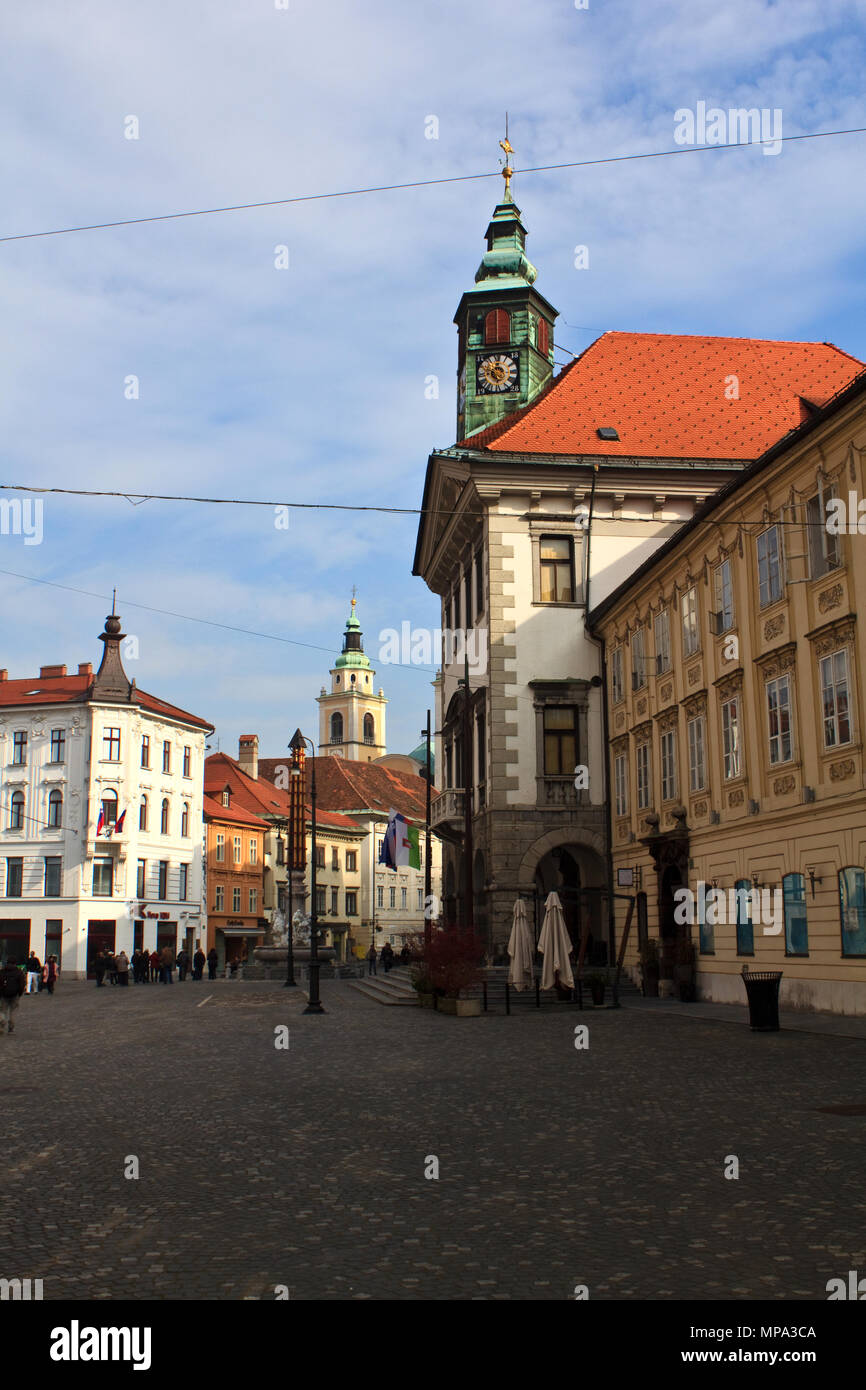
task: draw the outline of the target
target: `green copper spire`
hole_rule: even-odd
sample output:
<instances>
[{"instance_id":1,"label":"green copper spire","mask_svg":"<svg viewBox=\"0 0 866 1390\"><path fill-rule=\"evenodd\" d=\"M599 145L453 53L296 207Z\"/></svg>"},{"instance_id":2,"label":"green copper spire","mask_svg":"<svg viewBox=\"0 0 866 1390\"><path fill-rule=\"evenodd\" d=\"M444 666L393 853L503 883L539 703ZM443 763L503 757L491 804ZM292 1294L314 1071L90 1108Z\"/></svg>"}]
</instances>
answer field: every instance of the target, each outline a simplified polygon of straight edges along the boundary
<instances>
[{"instance_id":1,"label":"green copper spire","mask_svg":"<svg viewBox=\"0 0 866 1390\"><path fill-rule=\"evenodd\" d=\"M526 231L521 220L521 211L514 202L509 189L507 189L504 198L496 207L486 232L487 250L475 275L476 284L486 281L485 289L496 289L532 285L537 277L537 271L528 258L525 251Z\"/></svg>"},{"instance_id":2,"label":"green copper spire","mask_svg":"<svg viewBox=\"0 0 866 1390\"><path fill-rule=\"evenodd\" d=\"M370 661L363 650L362 635L359 622L355 612L356 604L356 599L352 597L350 615L346 623L343 648L335 663L335 669L342 669L347 668L373 670Z\"/></svg>"}]
</instances>

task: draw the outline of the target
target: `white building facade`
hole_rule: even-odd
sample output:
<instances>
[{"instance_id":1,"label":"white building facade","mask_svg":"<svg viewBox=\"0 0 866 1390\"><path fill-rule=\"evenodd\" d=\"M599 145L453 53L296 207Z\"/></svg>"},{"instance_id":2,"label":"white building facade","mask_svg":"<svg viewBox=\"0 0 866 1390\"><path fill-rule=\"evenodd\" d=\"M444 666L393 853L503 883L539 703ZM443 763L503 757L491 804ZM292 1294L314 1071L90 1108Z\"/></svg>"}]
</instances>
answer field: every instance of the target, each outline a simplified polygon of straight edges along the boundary
<instances>
[{"instance_id":1,"label":"white building facade","mask_svg":"<svg viewBox=\"0 0 866 1390\"><path fill-rule=\"evenodd\" d=\"M31 949L43 960L55 953L65 978L85 978L97 952L185 946L192 952L204 934L202 800L205 737L213 730L207 722L137 689L122 667L120 619L113 615L106 619L103 660L95 677L88 662L70 676L63 665L42 667L38 678L11 681L0 671L0 953L4 960L23 961Z\"/></svg>"}]
</instances>

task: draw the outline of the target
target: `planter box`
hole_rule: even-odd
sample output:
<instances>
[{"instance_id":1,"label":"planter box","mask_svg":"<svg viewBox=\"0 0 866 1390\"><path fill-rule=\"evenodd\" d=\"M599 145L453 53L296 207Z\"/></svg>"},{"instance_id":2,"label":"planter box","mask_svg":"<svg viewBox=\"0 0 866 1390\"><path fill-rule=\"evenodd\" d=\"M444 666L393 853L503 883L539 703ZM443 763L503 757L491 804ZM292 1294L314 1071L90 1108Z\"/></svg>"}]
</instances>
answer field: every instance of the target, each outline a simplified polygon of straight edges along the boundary
<instances>
[{"instance_id":1,"label":"planter box","mask_svg":"<svg viewBox=\"0 0 866 1390\"><path fill-rule=\"evenodd\" d=\"M445 1014L461 1017L473 1017L481 1015L481 999L464 999L442 998L438 1002L438 1012Z\"/></svg>"},{"instance_id":2,"label":"planter box","mask_svg":"<svg viewBox=\"0 0 866 1390\"><path fill-rule=\"evenodd\" d=\"M432 993L427 993L418 991L418 1000L421 1008L433 1009L435 1006L435 995Z\"/></svg>"}]
</instances>

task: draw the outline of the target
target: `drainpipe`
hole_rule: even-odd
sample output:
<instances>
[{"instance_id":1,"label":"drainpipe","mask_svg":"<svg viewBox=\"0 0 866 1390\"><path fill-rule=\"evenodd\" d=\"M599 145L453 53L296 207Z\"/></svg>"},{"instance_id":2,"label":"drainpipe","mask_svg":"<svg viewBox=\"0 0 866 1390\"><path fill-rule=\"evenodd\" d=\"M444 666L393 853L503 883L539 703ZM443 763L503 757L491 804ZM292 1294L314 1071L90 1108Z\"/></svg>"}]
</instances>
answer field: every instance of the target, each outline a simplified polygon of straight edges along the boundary
<instances>
[{"instance_id":1,"label":"drainpipe","mask_svg":"<svg viewBox=\"0 0 866 1390\"><path fill-rule=\"evenodd\" d=\"M608 944L610 962L616 959L613 868L610 828L611 822L609 800L610 785L609 770L610 741L609 734L608 693L604 640L598 637L591 631L588 620L589 612L591 543L594 503L598 470L598 464L594 464L586 537L586 565L584 621L585 634L599 649L604 752L603 759L605 790L605 803L608 807L605 824L606 869L608 900Z\"/></svg>"}]
</instances>

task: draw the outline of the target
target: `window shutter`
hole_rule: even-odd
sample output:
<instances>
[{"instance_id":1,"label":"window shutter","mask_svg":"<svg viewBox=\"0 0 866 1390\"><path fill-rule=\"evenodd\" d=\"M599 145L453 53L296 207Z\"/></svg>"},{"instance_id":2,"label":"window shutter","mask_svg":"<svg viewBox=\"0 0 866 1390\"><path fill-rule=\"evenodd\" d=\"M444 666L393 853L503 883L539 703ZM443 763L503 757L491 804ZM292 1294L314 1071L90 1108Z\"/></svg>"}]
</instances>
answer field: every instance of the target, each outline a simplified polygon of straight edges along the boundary
<instances>
[{"instance_id":1,"label":"window shutter","mask_svg":"<svg viewBox=\"0 0 866 1390\"><path fill-rule=\"evenodd\" d=\"M507 311L503 309L493 309L488 312L485 319L485 344L489 345L501 343L506 343L510 341L510 317Z\"/></svg>"}]
</instances>

